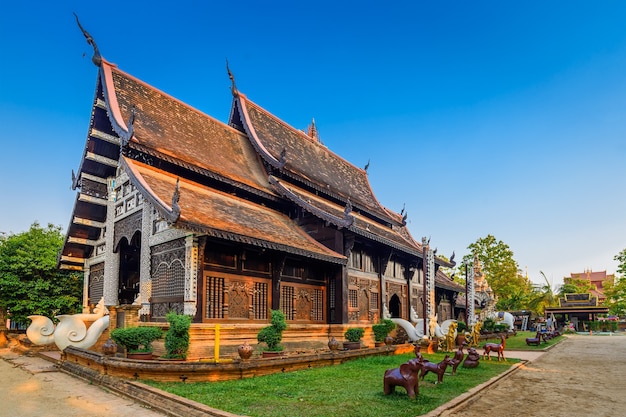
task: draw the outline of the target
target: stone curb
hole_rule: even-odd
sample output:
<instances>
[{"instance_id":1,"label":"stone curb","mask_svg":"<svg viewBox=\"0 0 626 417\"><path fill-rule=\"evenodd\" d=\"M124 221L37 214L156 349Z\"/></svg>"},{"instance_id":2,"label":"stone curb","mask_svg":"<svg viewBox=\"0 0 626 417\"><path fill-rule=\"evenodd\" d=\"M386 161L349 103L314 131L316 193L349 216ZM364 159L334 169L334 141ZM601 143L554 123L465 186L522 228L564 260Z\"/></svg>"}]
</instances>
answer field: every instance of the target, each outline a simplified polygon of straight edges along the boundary
<instances>
[{"instance_id":1,"label":"stone curb","mask_svg":"<svg viewBox=\"0 0 626 417\"><path fill-rule=\"evenodd\" d=\"M44 355L37 355L51 362L56 362L60 370L72 376L77 377L98 385L119 395L140 403L148 408L172 417L241 417L243 416L213 408L197 402L172 394L142 383L100 374L99 372L74 364L66 362L59 363L54 359Z\"/></svg>"}]
</instances>

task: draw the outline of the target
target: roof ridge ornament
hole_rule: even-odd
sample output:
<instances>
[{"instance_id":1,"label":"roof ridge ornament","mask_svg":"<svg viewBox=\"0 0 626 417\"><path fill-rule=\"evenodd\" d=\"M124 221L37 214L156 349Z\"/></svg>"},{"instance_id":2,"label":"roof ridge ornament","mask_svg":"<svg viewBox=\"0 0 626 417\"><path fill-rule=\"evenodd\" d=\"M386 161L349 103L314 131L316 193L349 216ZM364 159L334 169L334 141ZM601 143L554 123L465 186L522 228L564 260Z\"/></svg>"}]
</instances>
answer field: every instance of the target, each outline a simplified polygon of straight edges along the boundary
<instances>
[{"instance_id":1,"label":"roof ridge ornament","mask_svg":"<svg viewBox=\"0 0 626 417\"><path fill-rule=\"evenodd\" d=\"M172 214L171 223L175 223L179 218L181 213L181 209L179 205L180 195L180 177L178 177L176 183L175 189L172 198Z\"/></svg>"},{"instance_id":2,"label":"roof ridge ornament","mask_svg":"<svg viewBox=\"0 0 626 417\"><path fill-rule=\"evenodd\" d=\"M365 170L366 174L370 165L370 161L371 161L368 157L368 161L364 167L364 172Z\"/></svg>"},{"instance_id":3,"label":"roof ridge ornament","mask_svg":"<svg viewBox=\"0 0 626 417\"><path fill-rule=\"evenodd\" d=\"M134 122L136 115L136 107L134 104L131 108L129 118L127 124L128 129L126 134L120 136L120 153L122 152L122 148L127 145L130 141L134 133Z\"/></svg>"},{"instance_id":4,"label":"roof ridge ornament","mask_svg":"<svg viewBox=\"0 0 626 417\"><path fill-rule=\"evenodd\" d=\"M239 96L239 93L236 84L234 76L231 71L229 67L228 59L226 59L226 66L227 72L232 84L231 87L231 91L233 96L235 97Z\"/></svg>"},{"instance_id":5,"label":"roof ridge ornament","mask_svg":"<svg viewBox=\"0 0 626 417\"><path fill-rule=\"evenodd\" d=\"M71 190L75 190L78 186L78 178L73 169L71 171L72 182L71 186Z\"/></svg>"},{"instance_id":6,"label":"roof ridge ornament","mask_svg":"<svg viewBox=\"0 0 626 417\"><path fill-rule=\"evenodd\" d=\"M344 211L344 215L345 227L347 227L353 224L355 219L353 215L351 213L353 209L353 205L348 197Z\"/></svg>"},{"instance_id":7,"label":"roof ridge ornament","mask_svg":"<svg viewBox=\"0 0 626 417\"><path fill-rule=\"evenodd\" d=\"M87 43L91 45L94 49L94 53L92 57L92 62L98 67L100 67L102 63L102 58L100 54L99 50L93 38L82 26L76 13L74 11L74 15L78 26L81 31L86 39Z\"/></svg>"}]
</instances>

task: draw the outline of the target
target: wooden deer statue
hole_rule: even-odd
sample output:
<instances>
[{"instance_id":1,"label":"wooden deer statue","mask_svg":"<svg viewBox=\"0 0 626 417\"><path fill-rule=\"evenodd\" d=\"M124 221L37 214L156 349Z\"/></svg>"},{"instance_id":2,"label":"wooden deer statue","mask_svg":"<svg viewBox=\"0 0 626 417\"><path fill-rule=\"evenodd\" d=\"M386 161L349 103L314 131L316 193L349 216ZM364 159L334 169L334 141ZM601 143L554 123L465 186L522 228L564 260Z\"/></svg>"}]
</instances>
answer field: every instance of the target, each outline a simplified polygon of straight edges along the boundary
<instances>
[{"instance_id":1,"label":"wooden deer statue","mask_svg":"<svg viewBox=\"0 0 626 417\"><path fill-rule=\"evenodd\" d=\"M504 356L504 350L506 346L506 337L502 334L500 344L491 343L487 343L484 348L483 358L486 356L490 361L490 352L496 352L498 356L498 361L502 360L506 360Z\"/></svg>"}]
</instances>

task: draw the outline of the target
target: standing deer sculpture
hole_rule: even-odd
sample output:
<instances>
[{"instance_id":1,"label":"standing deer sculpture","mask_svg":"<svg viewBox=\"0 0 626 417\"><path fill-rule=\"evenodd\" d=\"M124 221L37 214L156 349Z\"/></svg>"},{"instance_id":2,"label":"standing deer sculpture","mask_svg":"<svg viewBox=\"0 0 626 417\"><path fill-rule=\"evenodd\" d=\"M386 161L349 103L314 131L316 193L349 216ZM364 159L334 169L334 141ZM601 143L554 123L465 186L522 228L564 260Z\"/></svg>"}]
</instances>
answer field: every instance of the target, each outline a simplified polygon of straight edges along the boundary
<instances>
[{"instance_id":1,"label":"standing deer sculpture","mask_svg":"<svg viewBox=\"0 0 626 417\"><path fill-rule=\"evenodd\" d=\"M506 360L504 356L504 350L506 346L506 337L502 334L500 344L492 343L487 343L484 348L483 359L486 355L489 361L491 359L490 352L496 352L498 356L498 361L502 360Z\"/></svg>"}]
</instances>

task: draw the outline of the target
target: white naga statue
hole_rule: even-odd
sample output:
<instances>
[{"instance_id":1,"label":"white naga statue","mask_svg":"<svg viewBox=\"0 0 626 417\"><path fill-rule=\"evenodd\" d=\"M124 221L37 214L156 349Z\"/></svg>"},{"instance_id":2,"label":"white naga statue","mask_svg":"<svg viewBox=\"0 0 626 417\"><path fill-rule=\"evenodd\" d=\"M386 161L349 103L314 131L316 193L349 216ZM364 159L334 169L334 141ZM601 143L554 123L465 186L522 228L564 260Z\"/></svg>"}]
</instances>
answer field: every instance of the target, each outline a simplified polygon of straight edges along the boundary
<instances>
[{"instance_id":1,"label":"white naga statue","mask_svg":"<svg viewBox=\"0 0 626 417\"><path fill-rule=\"evenodd\" d=\"M391 315L387 307L386 303L383 303L383 318L386 319L391 319L392 316Z\"/></svg>"},{"instance_id":2,"label":"white naga statue","mask_svg":"<svg viewBox=\"0 0 626 417\"><path fill-rule=\"evenodd\" d=\"M34 345L44 345L55 343L58 348L62 350L69 346L87 349L94 345L102 333L108 328L110 320L109 312L104 303L103 297L91 313L85 313L70 315L63 315L55 316L60 322L55 326L49 317L38 315L27 316L32 322L26 332L28 338ZM88 329L85 322L93 322Z\"/></svg>"}]
</instances>

